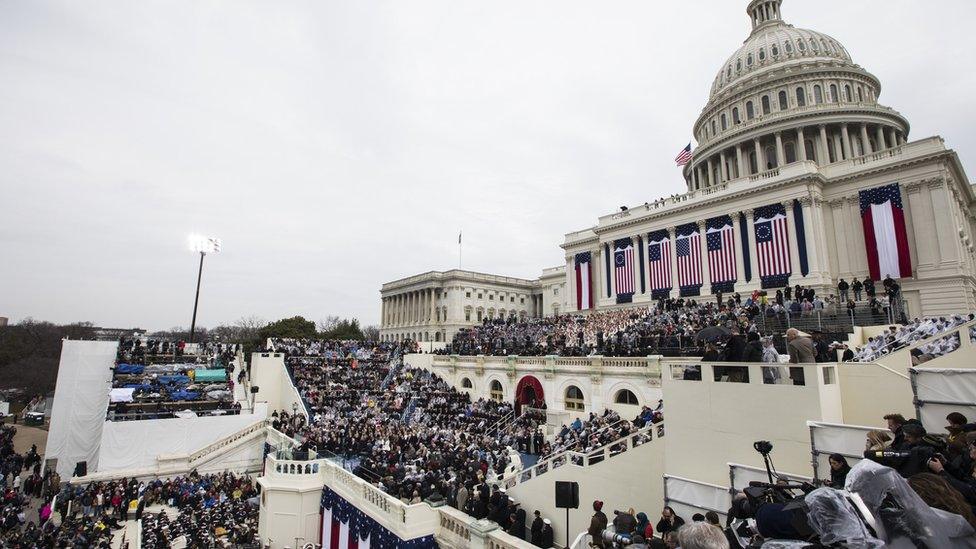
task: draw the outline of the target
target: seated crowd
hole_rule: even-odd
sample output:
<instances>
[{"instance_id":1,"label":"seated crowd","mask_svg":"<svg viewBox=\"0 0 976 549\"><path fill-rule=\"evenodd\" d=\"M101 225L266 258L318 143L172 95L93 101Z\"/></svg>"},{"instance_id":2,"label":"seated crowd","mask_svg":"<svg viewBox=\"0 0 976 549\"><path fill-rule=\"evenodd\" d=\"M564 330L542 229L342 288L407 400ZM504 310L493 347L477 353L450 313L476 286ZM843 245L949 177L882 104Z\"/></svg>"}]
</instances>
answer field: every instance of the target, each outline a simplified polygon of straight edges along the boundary
<instances>
[{"instance_id":1,"label":"seated crowd","mask_svg":"<svg viewBox=\"0 0 976 549\"><path fill-rule=\"evenodd\" d=\"M458 332L451 343L439 353L446 354L475 355L482 354L500 356L515 354L525 356L558 355L563 356L646 356L650 354L662 354L666 356L699 355L703 352L697 337L699 331L711 326L734 327L744 332L757 330L753 320L760 312L759 306L750 299L736 303L734 296L726 303L699 303L692 300L676 299L662 300L653 306L593 312L586 315L570 314L519 321L515 319L485 319L481 325Z\"/></svg>"},{"instance_id":2,"label":"seated crowd","mask_svg":"<svg viewBox=\"0 0 976 549\"><path fill-rule=\"evenodd\" d=\"M195 355L184 354L184 342L176 342L122 338L119 343L119 348L113 373L112 388L107 416L108 420L156 419L202 415L222 415L240 413L240 405L234 401L234 360L238 348L236 344L204 343L196 344L200 352Z\"/></svg>"},{"instance_id":3,"label":"seated crowd","mask_svg":"<svg viewBox=\"0 0 976 549\"><path fill-rule=\"evenodd\" d=\"M927 318L923 319L917 318L906 324L899 326L891 326L879 335L869 338L867 343L854 351L852 360L858 362L869 362L913 344L918 341L947 332L974 319L976 315L971 314ZM959 337L947 337L921 346L913 351L913 364L919 364L953 351L960 345Z\"/></svg>"}]
</instances>

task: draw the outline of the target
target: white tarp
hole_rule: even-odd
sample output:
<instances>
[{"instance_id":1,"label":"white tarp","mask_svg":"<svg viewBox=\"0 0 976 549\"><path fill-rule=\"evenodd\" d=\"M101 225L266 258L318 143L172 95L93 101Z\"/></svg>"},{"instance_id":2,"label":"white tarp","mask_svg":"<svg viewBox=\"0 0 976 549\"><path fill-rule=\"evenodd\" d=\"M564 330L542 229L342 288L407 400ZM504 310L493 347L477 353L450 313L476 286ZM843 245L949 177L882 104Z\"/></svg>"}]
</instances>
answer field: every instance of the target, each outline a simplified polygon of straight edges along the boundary
<instances>
[{"instance_id":1,"label":"white tarp","mask_svg":"<svg viewBox=\"0 0 976 549\"><path fill-rule=\"evenodd\" d=\"M109 391L110 403L123 402L132 402L133 398L134 388L114 388Z\"/></svg>"},{"instance_id":2,"label":"white tarp","mask_svg":"<svg viewBox=\"0 0 976 549\"><path fill-rule=\"evenodd\" d=\"M84 341L65 340L62 344L62 349L57 379L57 388L52 406L50 429L48 434L45 458L58 460L57 471L64 481L70 478L77 462L87 461L88 471L95 471L98 464L99 444L109 402L109 396L106 387L110 386L118 342Z\"/></svg>"},{"instance_id":3,"label":"white tarp","mask_svg":"<svg viewBox=\"0 0 976 549\"><path fill-rule=\"evenodd\" d=\"M829 479L830 471L827 459L830 454L837 453L844 455L851 467L863 458L867 433L873 430L881 430L891 435L886 428L807 421L811 434L812 446L817 458L817 476L822 479Z\"/></svg>"},{"instance_id":4,"label":"white tarp","mask_svg":"<svg viewBox=\"0 0 976 549\"><path fill-rule=\"evenodd\" d=\"M756 481L767 483L769 482L768 476L766 470L751 466L733 463L729 463L730 473L730 478L732 482L732 488L739 490L749 486L749 482ZM780 478L784 478L792 482L811 481L811 477L781 471L775 474ZM776 476L774 476L774 481L776 480Z\"/></svg>"},{"instance_id":5,"label":"white tarp","mask_svg":"<svg viewBox=\"0 0 976 549\"><path fill-rule=\"evenodd\" d=\"M189 454L198 450L267 417L267 405L259 402L255 407L255 413L223 416L175 418L163 419L107 422L102 433L98 467L98 472L152 467L157 466L159 455L178 455Z\"/></svg>"},{"instance_id":6,"label":"white tarp","mask_svg":"<svg viewBox=\"0 0 976 549\"><path fill-rule=\"evenodd\" d=\"M972 421L976 415L976 369L956 369L912 368L911 372L913 389L917 403L919 419L928 431L943 432L946 423L945 416L954 411L960 412Z\"/></svg>"},{"instance_id":7,"label":"white tarp","mask_svg":"<svg viewBox=\"0 0 976 549\"><path fill-rule=\"evenodd\" d=\"M677 514L688 522L695 513L704 514L708 511L716 511L724 519L731 504L730 496L726 487L701 482L674 476L664 475L665 489L665 505L671 506Z\"/></svg>"}]
</instances>

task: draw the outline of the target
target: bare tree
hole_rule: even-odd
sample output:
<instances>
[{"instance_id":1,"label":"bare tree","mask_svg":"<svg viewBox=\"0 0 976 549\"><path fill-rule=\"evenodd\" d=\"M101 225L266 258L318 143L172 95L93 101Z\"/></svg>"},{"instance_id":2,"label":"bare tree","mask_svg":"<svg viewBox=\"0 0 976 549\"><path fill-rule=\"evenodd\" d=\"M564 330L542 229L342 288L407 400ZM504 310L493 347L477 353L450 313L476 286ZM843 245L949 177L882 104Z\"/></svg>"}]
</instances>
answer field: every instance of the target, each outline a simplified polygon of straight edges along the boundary
<instances>
[{"instance_id":1,"label":"bare tree","mask_svg":"<svg viewBox=\"0 0 976 549\"><path fill-rule=\"evenodd\" d=\"M380 331L378 326L374 325L370 325L362 329L364 337L368 341L378 341L380 337Z\"/></svg>"},{"instance_id":2,"label":"bare tree","mask_svg":"<svg viewBox=\"0 0 976 549\"><path fill-rule=\"evenodd\" d=\"M336 329L341 320L339 316L329 315L324 318L317 323L317 331L320 333L325 333L330 332Z\"/></svg>"}]
</instances>

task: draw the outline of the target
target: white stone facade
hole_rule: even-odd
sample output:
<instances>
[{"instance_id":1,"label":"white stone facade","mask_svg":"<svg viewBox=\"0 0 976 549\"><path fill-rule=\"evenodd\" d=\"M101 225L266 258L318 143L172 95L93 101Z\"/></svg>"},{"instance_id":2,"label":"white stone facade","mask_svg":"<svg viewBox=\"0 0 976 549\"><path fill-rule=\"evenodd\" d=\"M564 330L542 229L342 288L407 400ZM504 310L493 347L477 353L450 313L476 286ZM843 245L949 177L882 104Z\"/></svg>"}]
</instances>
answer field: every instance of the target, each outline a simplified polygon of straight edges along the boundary
<instances>
[{"instance_id":1,"label":"white stone facade","mask_svg":"<svg viewBox=\"0 0 976 549\"><path fill-rule=\"evenodd\" d=\"M909 123L899 113L878 103L881 87L878 79L853 62L846 49L830 36L789 26L782 19L779 0L754 0L747 8L754 28L745 43L719 70L709 100L693 129L699 145L683 171L687 192L601 217L596 226L565 235L567 295L576 296L574 259L577 253L592 253L592 289L596 308L615 306L617 291L609 260L617 239L631 239L643 257L634 261L635 280L640 281L640 264L648 265L648 234L667 229L674 257L676 227L697 222L701 234L708 219L728 215L732 217L737 275L733 290L744 295L760 287L754 226L756 208L783 203L788 222L792 274L788 283L815 287L822 293L835 293L838 280L870 275L858 191L899 183L913 271L900 281L910 315L970 311L976 307L972 237L974 230L974 194L957 156L938 136L908 142ZM644 278L632 299L636 303L651 302L650 268L644 268ZM701 239L702 295L711 293L705 239ZM799 201L805 238L799 243L794 206ZM672 265L672 297L678 297L677 267ZM742 227L749 237L748 260L743 252ZM801 244L806 252L806 273L799 269ZM577 310L575 299L567 300L567 310Z\"/></svg>"},{"instance_id":2,"label":"white stone facade","mask_svg":"<svg viewBox=\"0 0 976 549\"><path fill-rule=\"evenodd\" d=\"M561 268L546 269L541 279L531 280L459 270L442 272L432 271L384 284L381 290L381 338L387 342L407 339L438 342L449 341L459 329L481 323L485 319L516 317L522 319L557 314L564 309L558 300L565 282Z\"/></svg>"}]
</instances>

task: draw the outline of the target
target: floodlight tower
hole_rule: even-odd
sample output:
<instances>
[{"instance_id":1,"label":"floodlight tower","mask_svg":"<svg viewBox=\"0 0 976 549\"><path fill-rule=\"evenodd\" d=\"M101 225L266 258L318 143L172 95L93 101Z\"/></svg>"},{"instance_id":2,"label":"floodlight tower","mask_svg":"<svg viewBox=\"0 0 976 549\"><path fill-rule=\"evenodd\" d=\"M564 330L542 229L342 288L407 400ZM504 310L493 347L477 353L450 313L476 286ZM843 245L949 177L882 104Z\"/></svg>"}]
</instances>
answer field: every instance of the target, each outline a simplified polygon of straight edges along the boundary
<instances>
[{"instance_id":1,"label":"floodlight tower","mask_svg":"<svg viewBox=\"0 0 976 549\"><path fill-rule=\"evenodd\" d=\"M212 237L206 237L199 235L190 235L189 240L190 250L200 254L200 259L192 319L190 332L189 343L194 343L196 317L197 313L204 258L207 253L215 254L220 252L221 248L221 239Z\"/></svg>"}]
</instances>

